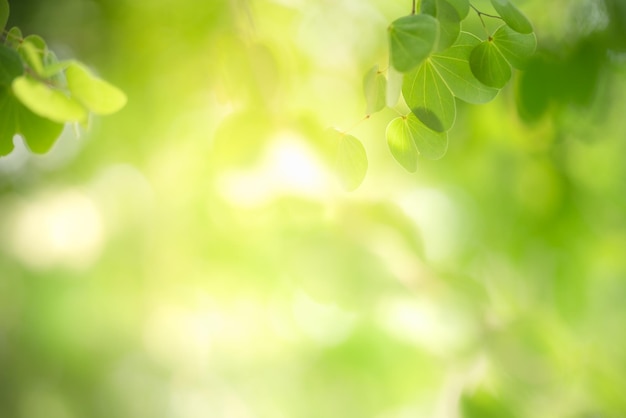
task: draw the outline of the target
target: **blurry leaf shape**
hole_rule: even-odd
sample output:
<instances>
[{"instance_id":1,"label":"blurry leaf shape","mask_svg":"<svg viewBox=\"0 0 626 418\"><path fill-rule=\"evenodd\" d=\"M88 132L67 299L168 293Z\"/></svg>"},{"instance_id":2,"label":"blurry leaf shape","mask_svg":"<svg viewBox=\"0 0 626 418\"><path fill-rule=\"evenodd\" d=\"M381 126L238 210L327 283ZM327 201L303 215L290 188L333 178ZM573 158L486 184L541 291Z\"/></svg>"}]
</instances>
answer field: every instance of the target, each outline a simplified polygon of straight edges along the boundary
<instances>
[{"instance_id":1,"label":"blurry leaf shape","mask_svg":"<svg viewBox=\"0 0 626 418\"><path fill-rule=\"evenodd\" d=\"M469 12L470 8L470 4L469 0L446 0L454 7L458 14L460 19L462 20L466 18Z\"/></svg>"},{"instance_id":2,"label":"blurry leaf shape","mask_svg":"<svg viewBox=\"0 0 626 418\"><path fill-rule=\"evenodd\" d=\"M494 44L510 64L515 68L520 69L524 69L529 59L535 51L537 43L535 33L523 34L515 31L505 24L497 29L492 38Z\"/></svg>"},{"instance_id":3,"label":"blurry leaf shape","mask_svg":"<svg viewBox=\"0 0 626 418\"><path fill-rule=\"evenodd\" d=\"M355 190L362 182L368 169L368 162L366 152L361 142L353 136L345 134L341 134L339 140L336 159L335 168L343 188L348 191Z\"/></svg>"},{"instance_id":4,"label":"blurry leaf shape","mask_svg":"<svg viewBox=\"0 0 626 418\"><path fill-rule=\"evenodd\" d=\"M387 71L387 79L386 100L386 104L388 107L392 107L396 105L400 96L402 89L403 78L403 74L399 72L390 64Z\"/></svg>"},{"instance_id":5,"label":"blurry leaf shape","mask_svg":"<svg viewBox=\"0 0 626 418\"><path fill-rule=\"evenodd\" d=\"M386 95L387 81L384 76L379 70L378 65L376 65L366 74L363 81L363 85L366 101L366 113L369 115L377 112L383 109L386 104Z\"/></svg>"},{"instance_id":6,"label":"blurry leaf shape","mask_svg":"<svg viewBox=\"0 0 626 418\"><path fill-rule=\"evenodd\" d=\"M439 76L443 79L448 87L456 97L469 103L480 104L486 103L493 99L498 93L498 90L487 86L480 82L473 74L470 67L469 61L472 50L481 42L480 39L469 33L465 32L461 32L458 40L452 47L441 53L433 54L430 59Z\"/></svg>"},{"instance_id":7,"label":"blurry leaf shape","mask_svg":"<svg viewBox=\"0 0 626 418\"><path fill-rule=\"evenodd\" d=\"M13 81L12 86L13 91L18 100L37 115L59 123L84 121L87 117L87 113L86 109L73 99L66 96L63 92L56 90L37 80L29 76L20 76Z\"/></svg>"},{"instance_id":8,"label":"blurry leaf shape","mask_svg":"<svg viewBox=\"0 0 626 418\"><path fill-rule=\"evenodd\" d=\"M407 123L414 142L420 155L428 159L435 160L444 156L447 151L448 145L448 139L447 132L436 132L430 129L412 114L407 115Z\"/></svg>"},{"instance_id":9,"label":"blurry leaf shape","mask_svg":"<svg viewBox=\"0 0 626 418\"><path fill-rule=\"evenodd\" d=\"M470 56L470 66L473 73L479 81L488 86L496 88L500 88L504 87L512 75L510 66L498 49L491 41L484 41L474 48Z\"/></svg>"},{"instance_id":10,"label":"blurry leaf shape","mask_svg":"<svg viewBox=\"0 0 626 418\"><path fill-rule=\"evenodd\" d=\"M530 22L524 14L514 5L508 0L491 0L491 3L495 9L507 25L511 27L515 31L524 34L529 34L533 32L533 28Z\"/></svg>"},{"instance_id":11,"label":"blurry leaf shape","mask_svg":"<svg viewBox=\"0 0 626 418\"><path fill-rule=\"evenodd\" d=\"M454 44L460 33L460 23L461 19L459 13L454 6L450 4L448 0L430 0L422 3L422 13L430 15L436 18L439 24L438 29L439 27L436 45L436 51L442 51Z\"/></svg>"},{"instance_id":12,"label":"blurry leaf shape","mask_svg":"<svg viewBox=\"0 0 626 418\"><path fill-rule=\"evenodd\" d=\"M386 131L386 137L388 146L391 153L398 163L409 172L415 172L417 165L417 161L418 153L407 123L406 117L397 117L388 124Z\"/></svg>"},{"instance_id":13,"label":"blurry leaf shape","mask_svg":"<svg viewBox=\"0 0 626 418\"><path fill-rule=\"evenodd\" d=\"M17 27L13 27L7 32L6 37L6 42L7 46L17 49L19 46L23 36L22 35L21 30Z\"/></svg>"},{"instance_id":14,"label":"blurry leaf shape","mask_svg":"<svg viewBox=\"0 0 626 418\"><path fill-rule=\"evenodd\" d=\"M42 76L45 78L51 78L57 81L64 78L59 75L74 62L72 61L59 61L54 52L48 51L43 60L44 68Z\"/></svg>"},{"instance_id":15,"label":"blurry leaf shape","mask_svg":"<svg viewBox=\"0 0 626 418\"><path fill-rule=\"evenodd\" d=\"M0 155L8 155L13 149L13 138L15 134L21 134L24 139L27 146L32 152L39 153L45 153L50 149L63 130L63 124L54 122L35 114L19 102L8 89L0 89L0 127Z\"/></svg>"},{"instance_id":16,"label":"blurry leaf shape","mask_svg":"<svg viewBox=\"0 0 626 418\"><path fill-rule=\"evenodd\" d=\"M23 74L24 70L19 54L13 49L0 44L0 87L5 87L10 86L12 81L17 77Z\"/></svg>"},{"instance_id":17,"label":"blurry leaf shape","mask_svg":"<svg viewBox=\"0 0 626 418\"><path fill-rule=\"evenodd\" d=\"M0 31L3 31L7 23L10 11L8 0L0 0Z\"/></svg>"},{"instance_id":18,"label":"blurry leaf shape","mask_svg":"<svg viewBox=\"0 0 626 418\"><path fill-rule=\"evenodd\" d=\"M470 395L468 394L463 395L461 399L461 414L463 418L514 418L516 416L508 406L502 401L483 389L480 389Z\"/></svg>"},{"instance_id":19,"label":"blurry leaf shape","mask_svg":"<svg viewBox=\"0 0 626 418\"><path fill-rule=\"evenodd\" d=\"M410 71L427 58L434 48L438 32L438 23L436 19L428 15L421 14L401 17L393 22L389 27L389 46L392 66L402 73Z\"/></svg>"},{"instance_id":20,"label":"blurry leaf shape","mask_svg":"<svg viewBox=\"0 0 626 418\"><path fill-rule=\"evenodd\" d=\"M47 46L43 38L37 35L29 35L19 44L18 51L29 67L38 75L43 76L44 68L43 60L45 55L47 54Z\"/></svg>"},{"instance_id":21,"label":"blurry leaf shape","mask_svg":"<svg viewBox=\"0 0 626 418\"><path fill-rule=\"evenodd\" d=\"M404 79L402 92L407 104L411 110L427 127L438 132L443 132L449 130L454 123L456 115L456 108L453 94L437 71L433 66L431 60L427 60L420 67L405 75Z\"/></svg>"},{"instance_id":22,"label":"blurry leaf shape","mask_svg":"<svg viewBox=\"0 0 626 418\"><path fill-rule=\"evenodd\" d=\"M74 61L66 70L65 74L67 79L68 87L73 97L94 113L102 115L112 114L120 110L126 104L127 100L126 96L120 89L105 81L92 75L86 67Z\"/></svg>"}]
</instances>

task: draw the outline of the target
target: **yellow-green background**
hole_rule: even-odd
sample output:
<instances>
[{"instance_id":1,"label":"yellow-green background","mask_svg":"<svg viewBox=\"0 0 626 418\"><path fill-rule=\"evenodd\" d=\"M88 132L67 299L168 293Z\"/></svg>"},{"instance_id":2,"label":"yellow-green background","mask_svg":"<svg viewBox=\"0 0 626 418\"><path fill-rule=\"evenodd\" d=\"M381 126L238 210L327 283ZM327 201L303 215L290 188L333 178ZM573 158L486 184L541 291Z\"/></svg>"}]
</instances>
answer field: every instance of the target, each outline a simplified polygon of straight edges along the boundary
<instances>
[{"instance_id":1,"label":"yellow-green background","mask_svg":"<svg viewBox=\"0 0 626 418\"><path fill-rule=\"evenodd\" d=\"M43 36L60 57L78 57L127 93L129 104L115 116L96 118L90 130L77 136L70 126L48 156L31 156L21 147L0 161L0 418L380 418L623 417L626 413L626 143L625 7L620 0L515 1L535 25L541 57L560 71L530 84L531 96L554 90L555 95L531 124L521 120L516 104L519 75L488 106L459 105L447 155L440 161L420 160L416 175L405 173L388 152L383 132L396 113L388 109L363 122L362 77L374 63L386 68L386 26L411 10L409 0L11 0L11 23ZM350 133L363 141L371 163L367 177L357 192L343 193L319 150L326 128L351 129ZM470 15L466 28L481 32L476 15ZM489 12L488 1L474 3Z\"/></svg>"}]
</instances>

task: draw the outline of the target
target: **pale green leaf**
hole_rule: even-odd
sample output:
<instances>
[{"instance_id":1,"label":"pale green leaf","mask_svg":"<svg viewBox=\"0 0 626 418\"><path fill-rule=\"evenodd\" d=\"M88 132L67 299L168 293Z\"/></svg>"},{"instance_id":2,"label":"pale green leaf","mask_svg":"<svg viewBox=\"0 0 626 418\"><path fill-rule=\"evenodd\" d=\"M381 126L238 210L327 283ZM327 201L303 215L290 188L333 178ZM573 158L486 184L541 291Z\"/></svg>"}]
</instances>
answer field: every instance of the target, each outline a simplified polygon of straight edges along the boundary
<instances>
[{"instance_id":1,"label":"pale green leaf","mask_svg":"<svg viewBox=\"0 0 626 418\"><path fill-rule=\"evenodd\" d=\"M492 38L493 43L512 66L518 69L524 69L528 61L532 56L535 51L537 43L535 33L524 34L514 31L508 25L503 25L495 32Z\"/></svg>"},{"instance_id":2,"label":"pale green leaf","mask_svg":"<svg viewBox=\"0 0 626 418\"><path fill-rule=\"evenodd\" d=\"M510 26L515 31L524 34L528 34L533 32L533 27L528 19L519 9L508 0L491 0L491 3L495 9L502 18L506 24Z\"/></svg>"},{"instance_id":3,"label":"pale green leaf","mask_svg":"<svg viewBox=\"0 0 626 418\"><path fill-rule=\"evenodd\" d=\"M388 29L389 33L389 45L391 62L395 69L401 72L408 72L414 68L430 55L434 48L437 39L438 29L438 22L434 17L423 14L402 17L392 22Z\"/></svg>"},{"instance_id":4,"label":"pale green leaf","mask_svg":"<svg viewBox=\"0 0 626 418\"><path fill-rule=\"evenodd\" d=\"M452 47L441 53L433 54L430 59L435 69L455 96L469 103L480 104L486 103L493 99L498 93L498 90L487 86L480 82L473 74L470 67L469 61L472 50L481 42L480 39L469 33L465 32L461 32L458 40Z\"/></svg>"},{"instance_id":5,"label":"pale green leaf","mask_svg":"<svg viewBox=\"0 0 626 418\"><path fill-rule=\"evenodd\" d=\"M54 89L43 83L28 76L20 76L13 81L12 86L13 92L20 102L33 112L42 117L61 123L77 121L84 121L87 117L87 113L86 109L73 99L68 97L61 91Z\"/></svg>"},{"instance_id":6,"label":"pale green leaf","mask_svg":"<svg viewBox=\"0 0 626 418\"><path fill-rule=\"evenodd\" d=\"M402 88L403 79L404 75L396 70L390 65L387 70L387 83L386 100L386 104L388 107L392 107L396 105L400 96Z\"/></svg>"},{"instance_id":7,"label":"pale green leaf","mask_svg":"<svg viewBox=\"0 0 626 418\"><path fill-rule=\"evenodd\" d=\"M362 183L368 168L368 159L364 148L361 142L352 135L342 134L339 139L335 168L340 181L344 189L348 191L354 190Z\"/></svg>"},{"instance_id":8,"label":"pale green leaf","mask_svg":"<svg viewBox=\"0 0 626 418\"><path fill-rule=\"evenodd\" d=\"M0 87L8 87L15 78L23 74L24 70L19 54L13 49L0 44Z\"/></svg>"},{"instance_id":9,"label":"pale green leaf","mask_svg":"<svg viewBox=\"0 0 626 418\"><path fill-rule=\"evenodd\" d=\"M484 41L477 45L473 50L470 56L470 65L472 72L480 82L488 86L496 88L500 88L504 87L511 77L511 67L495 45L489 41Z\"/></svg>"},{"instance_id":10,"label":"pale green leaf","mask_svg":"<svg viewBox=\"0 0 626 418\"><path fill-rule=\"evenodd\" d=\"M44 63L43 65L44 56L48 53L45 41L40 36L34 35L29 35L19 44L18 51L30 68L38 75L43 76L44 70Z\"/></svg>"},{"instance_id":11,"label":"pale green leaf","mask_svg":"<svg viewBox=\"0 0 626 418\"><path fill-rule=\"evenodd\" d=\"M409 131L420 155L425 158L434 160L443 157L447 151L448 147L448 137L447 132L436 132L430 129L426 126L418 119L413 114L409 114L406 120L409 128Z\"/></svg>"},{"instance_id":12,"label":"pale green leaf","mask_svg":"<svg viewBox=\"0 0 626 418\"><path fill-rule=\"evenodd\" d=\"M469 12L470 8L470 1L468 0L446 0L454 7L458 14L460 19L462 20L466 18Z\"/></svg>"},{"instance_id":13,"label":"pale green leaf","mask_svg":"<svg viewBox=\"0 0 626 418\"><path fill-rule=\"evenodd\" d=\"M378 65L375 65L365 76L363 82L363 87L366 100L366 114L370 115L383 109L386 104L386 95L387 81L382 73L378 70Z\"/></svg>"},{"instance_id":14,"label":"pale green leaf","mask_svg":"<svg viewBox=\"0 0 626 418\"><path fill-rule=\"evenodd\" d=\"M416 172L418 152L409 128L406 117L397 117L390 122L386 129L386 138L389 149L392 155L399 164L409 172Z\"/></svg>"},{"instance_id":15,"label":"pale green leaf","mask_svg":"<svg viewBox=\"0 0 626 418\"><path fill-rule=\"evenodd\" d=\"M452 4L447 0L424 0L421 5L421 9L422 13L435 17L438 22L438 35L435 50L438 51L442 51L454 44L460 33L460 23L461 19L458 12Z\"/></svg>"},{"instance_id":16,"label":"pale green leaf","mask_svg":"<svg viewBox=\"0 0 626 418\"><path fill-rule=\"evenodd\" d=\"M456 107L453 94L436 70L428 59L425 63L413 71L405 75L403 85L403 95L407 104L411 110L425 125L434 130L440 132L446 131L450 129L454 123L456 115Z\"/></svg>"},{"instance_id":17,"label":"pale green leaf","mask_svg":"<svg viewBox=\"0 0 626 418\"><path fill-rule=\"evenodd\" d=\"M10 11L8 0L0 0L0 32L4 31L6 24L7 23Z\"/></svg>"},{"instance_id":18,"label":"pale green leaf","mask_svg":"<svg viewBox=\"0 0 626 418\"><path fill-rule=\"evenodd\" d=\"M74 62L67 68L65 73L69 89L73 97L94 113L103 115L114 113L124 107L127 101L126 95L118 88L103 80L92 75L85 67L78 63Z\"/></svg>"}]
</instances>

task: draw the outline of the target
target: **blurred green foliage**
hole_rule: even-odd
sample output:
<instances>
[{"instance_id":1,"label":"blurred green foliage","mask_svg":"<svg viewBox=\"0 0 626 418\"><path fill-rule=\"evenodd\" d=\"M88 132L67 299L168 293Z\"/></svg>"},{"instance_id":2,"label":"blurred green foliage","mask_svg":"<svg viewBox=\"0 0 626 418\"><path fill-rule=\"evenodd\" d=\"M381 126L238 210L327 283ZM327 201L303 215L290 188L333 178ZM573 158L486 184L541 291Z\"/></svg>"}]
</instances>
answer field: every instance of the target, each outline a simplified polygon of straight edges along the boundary
<instances>
[{"instance_id":1,"label":"blurred green foliage","mask_svg":"<svg viewBox=\"0 0 626 418\"><path fill-rule=\"evenodd\" d=\"M397 114L389 108L354 126L363 116L362 75L373 63L387 67L386 26L411 10L409 2L337 0L218 0L206 2L187 0L22 0L12 2L8 26L19 25L25 34L40 33L60 58L77 57L128 93L128 105L116 115L96 119L90 131L79 137L67 129L48 155L30 155L17 138L14 152L0 161L0 416L10 418L370 417L379 418L430 417L622 417L626 410L626 336L623 324L626 317L626 167L625 163L626 10L621 0L519 1L514 3L534 22L539 53L491 103L479 106L460 103L445 159L420 160L413 175L396 164L386 145L385 124ZM359 190L344 194L325 162L327 129L333 125L361 138L369 157L369 172ZM477 7L490 11L490 1L476 1Z\"/></svg>"}]
</instances>

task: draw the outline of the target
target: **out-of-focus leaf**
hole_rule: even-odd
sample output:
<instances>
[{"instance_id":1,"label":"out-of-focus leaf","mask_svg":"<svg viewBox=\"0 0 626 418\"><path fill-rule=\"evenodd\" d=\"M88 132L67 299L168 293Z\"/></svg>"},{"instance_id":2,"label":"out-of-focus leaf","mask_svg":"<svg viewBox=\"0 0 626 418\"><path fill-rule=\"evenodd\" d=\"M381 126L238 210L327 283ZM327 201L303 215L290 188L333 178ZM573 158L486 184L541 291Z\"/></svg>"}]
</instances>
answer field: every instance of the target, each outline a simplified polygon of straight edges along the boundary
<instances>
[{"instance_id":1,"label":"out-of-focus leaf","mask_svg":"<svg viewBox=\"0 0 626 418\"><path fill-rule=\"evenodd\" d=\"M10 47L16 49L18 48L23 37L21 31L18 27L13 27L7 32L6 37L6 44Z\"/></svg>"},{"instance_id":2,"label":"out-of-focus leaf","mask_svg":"<svg viewBox=\"0 0 626 418\"><path fill-rule=\"evenodd\" d=\"M533 27L528 19L519 9L508 0L491 0L491 3L506 24L510 26L515 31L524 34L529 34L533 32Z\"/></svg>"},{"instance_id":3,"label":"out-of-focus leaf","mask_svg":"<svg viewBox=\"0 0 626 418\"><path fill-rule=\"evenodd\" d=\"M379 70L378 65L375 65L365 76L363 82L363 87L366 100L366 113L369 115L377 112L383 109L386 103L386 95L387 81L384 76Z\"/></svg>"},{"instance_id":4,"label":"out-of-focus leaf","mask_svg":"<svg viewBox=\"0 0 626 418\"><path fill-rule=\"evenodd\" d=\"M24 70L19 54L14 50L5 46L0 43L0 87L8 87L15 78L23 74Z\"/></svg>"},{"instance_id":5,"label":"out-of-focus leaf","mask_svg":"<svg viewBox=\"0 0 626 418\"><path fill-rule=\"evenodd\" d=\"M402 89L403 78L403 74L399 72L390 64L387 71L387 79L386 100L386 104L388 107L392 107L396 105L400 96Z\"/></svg>"},{"instance_id":6,"label":"out-of-focus leaf","mask_svg":"<svg viewBox=\"0 0 626 418\"><path fill-rule=\"evenodd\" d=\"M480 82L488 86L500 89L506 85L512 75L510 66L496 46L490 41L484 41L474 48L470 56L470 65L472 72Z\"/></svg>"},{"instance_id":7,"label":"out-of-focus leaf","mask_svg":"<svg viewBox=\"0 0 626 418\"><path fill-rule=\"evenodd\" d=\"M493 43L498 49L509 63L515 68L520 69L524 69L529 59L535 51L537 43L535 33L523 34L515 31L505 24L497 29L492 37Z\"/></svg>"},{"instance_id":8,"label":"out-of-focus leaf","mask_svg":"<svg viewBox=\"0 0 626 418\"><path fill-rule=\"evenodd\" d=\"M44 57L47 53L47 46L43 38L37 35L29 35L19 44L18 51L24 60L32 70L34 70L36 74L43 76L44 72Z\"/></svg>"},{"instance_id":9,"label":"out-of-focus leaf","mask_svg":"<svg viewBox=\"0 0 626 418\"><path fill-rule=\"evenodd\" d=\"M461 20L466 18L469 12L470 8L470 4L469 0L447 0L455 9L457 12Z\"/></svg>"},{"instance_id":10,"label":"out-of-focus leaf","mask_svg":"<svg viewBox=\"0 0 626 418\"><path fill-rule=\"evenodd\" d=\"M399 164L409 172L416 172L418 152L409 129L406 117L397 117L390 122L386 129L386 138L389 149L392 155Z\"/></svg>"},{"instance_id":11,"label":"out-of-focus leaf","mask_svg":"<svg viewBox=\"0 0 626 418\"><path fill-rule=\"evenodd\" d=\"M86 120L87 116L87 110L77 102L60 91L50 87L43 83L29 76L20 76L13 81L12 86L13 92L20 102L36 114L43 117L59 123L72 122L80 122Z\"/></svg>"},{"instance_id":12,"label":"out-of-focus leaf","mask_svg":"<svg viewBox=\"0 0 626 418\"><path fill-rule=\"evenodd\" d=\"M73 97L94 113L102 115L111 114L117 112L126 104L127 100L126 96L120 89L105 81L92 75L85 67L78 63L74 62L65 71L68 87Z\"/></svg>"},{"instance_id":13,"label":"out-of-focus leaf","mask_svg":"<svg viewBox=\"0 0 626 418\"><path fill-rule=\"evenodd\" d=\"M7 23L10 11L8 0L0 0L0 31L3 31Z\"/></svg>"},{"instance_id":14,"label":"out-of-focus leaf","mask_svg":"<svg viewBox=\"0 0 626 418\"><path fill-rule=\"evenodd\" d=\"M410 71L426 59L433 50L437 39L438 29L438 22L434 17L423 14L402 17L392 22L388 29L389 33L389 44L391 60L392 65L399 71L404 73Z\"/></svg>"},{"instance_id":15,"label":"out-of-focus leaf","mask_svg":"<svg viewBox=\"0 0 626 418\"><path fill-rule=\"evenodd\" d=\"M335 168L343 188L348 191L354 190L362 183L368 168L368 161L365 149L360 141L352 135L342 134L339 139Z\"/></svg>"},{"instance_id":16,"label":"out-of-focus leaf","mask_svg":"<svg viewBox=\"0 0 626 418\"><path fill-rule=\"evenodd\" d=\"M0 87L0 156L8 155L14 149L13 138L16 133L15 101L6 87Z\"/></svg>"}]
</instances>

